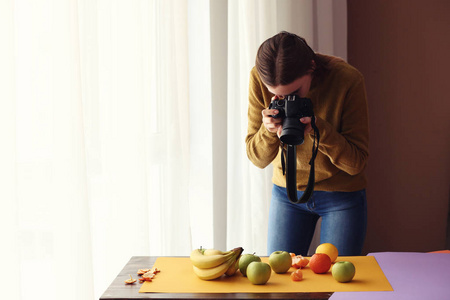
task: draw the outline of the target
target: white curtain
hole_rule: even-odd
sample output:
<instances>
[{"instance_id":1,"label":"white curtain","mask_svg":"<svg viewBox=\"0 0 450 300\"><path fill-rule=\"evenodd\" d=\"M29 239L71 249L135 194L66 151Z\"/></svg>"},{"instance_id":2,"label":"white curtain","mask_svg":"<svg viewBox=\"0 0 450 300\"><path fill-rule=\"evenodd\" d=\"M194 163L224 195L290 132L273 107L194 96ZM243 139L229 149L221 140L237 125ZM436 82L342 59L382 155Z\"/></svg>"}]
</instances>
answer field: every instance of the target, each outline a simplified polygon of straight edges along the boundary
<instances>
[{"instance_id":1,"label":"white curtain","mask_svg":"<svg viewBox=\"0 0 450 300\"><path fill-rule=\"evenodd\" d=\"M188 255L191 249L201 246L225 249L238 246L265 256L266 233L271 171L257 169L246 159L245 148L248 73L253 65L257 48L262 41L281 30L293 31L312 41L317 51L323 44L329 54L337 51L336 35L344 30L335 17L336 11L345 11L345 1L256 1L228 0L1 0L0 5L0 97L1 101L0 118L0 196L2 207L0 211L1 259L0 286L8 299L56 299L63 295L65 299L97 299L132 255ZM320 12L326 13L328 25L316 19ZM329 35L324 45L317 34Z\"/></svg>"}]
</instances>

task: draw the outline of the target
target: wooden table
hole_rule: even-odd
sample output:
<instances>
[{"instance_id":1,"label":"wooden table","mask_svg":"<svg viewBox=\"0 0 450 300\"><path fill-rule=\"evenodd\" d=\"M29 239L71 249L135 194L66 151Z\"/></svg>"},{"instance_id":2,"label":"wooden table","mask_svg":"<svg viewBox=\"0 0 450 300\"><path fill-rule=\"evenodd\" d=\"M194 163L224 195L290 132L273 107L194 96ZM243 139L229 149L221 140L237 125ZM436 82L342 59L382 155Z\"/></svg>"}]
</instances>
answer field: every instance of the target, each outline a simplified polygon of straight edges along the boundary
<instances>
[{"instance_id":1,"label":"wooden table","mask_svg":"<svg viewBox=\"0 0 450 300\"><path fill-rule=\"evenodd\" d=\"M143 256L133 256L110 285L100 298L100 300L114 300L137 299L317 299L315 300L329 299L333 293L329 292L313 293L207 293L184 294L176 293L139 293L141 285L138 280L135 284L125 284L124 281L129 278L129 273L134 277L132 278L138 279L139 277L136 273L138 269L152 267L157 257Z\"/></svg>"}]
</instances>

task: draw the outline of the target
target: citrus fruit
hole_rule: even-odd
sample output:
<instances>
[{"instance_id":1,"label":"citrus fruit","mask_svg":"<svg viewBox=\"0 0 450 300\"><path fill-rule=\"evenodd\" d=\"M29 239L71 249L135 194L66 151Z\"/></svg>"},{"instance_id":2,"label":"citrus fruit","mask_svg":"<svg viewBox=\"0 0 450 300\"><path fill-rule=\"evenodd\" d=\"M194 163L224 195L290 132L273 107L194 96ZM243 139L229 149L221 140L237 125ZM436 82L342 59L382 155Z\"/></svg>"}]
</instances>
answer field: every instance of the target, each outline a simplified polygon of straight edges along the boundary
<instances>
[{"instance_id":1,"label":"citrus fruit","mask_svg":"<svg viewBox=\"0 0 450 300\"><path fill-rule=\"evenodd\" d=\"M303 268L307 266L309 262L309 259L301 255L297 255L292 257L292 267L296 268L298 269Z\"/></svg>"},{"instance_id":2,"label":"citrus fruit","mask_svg":"<svg viewBox=\"0 0 450 300\"><path fill-rule=\"evenodd\" d=\"M328 255L330 257L331 261L332 262L333 262L337 259L338 255L338 249L333 244L329 243L322 243L324 244L320 244L316 249L315 253L324 253Z\"/></svg>"},{"instance_id":3,"label":"citrus fruit","mask_svg":"<svg viewBox=\"0 0 450 300\"><path fill-rule=\"evenodd\" d=\"M315 253L311 258L309 262L310 269L315 273L320 274L327 273L331 266L331 260L329 256L327 254L323 253Z\"/></svg>"},{"instance_id":4,"label":"citrus fruit","mask_svg":"<svg viewBox=\"0 0 450 300\"><path fill-rule=\"evenodd\" d=\"M291 279L294 281L301 281L303 278L303 274L301 270L300 269L293 271L291 274Z\"/></svg>"}]
</instances>

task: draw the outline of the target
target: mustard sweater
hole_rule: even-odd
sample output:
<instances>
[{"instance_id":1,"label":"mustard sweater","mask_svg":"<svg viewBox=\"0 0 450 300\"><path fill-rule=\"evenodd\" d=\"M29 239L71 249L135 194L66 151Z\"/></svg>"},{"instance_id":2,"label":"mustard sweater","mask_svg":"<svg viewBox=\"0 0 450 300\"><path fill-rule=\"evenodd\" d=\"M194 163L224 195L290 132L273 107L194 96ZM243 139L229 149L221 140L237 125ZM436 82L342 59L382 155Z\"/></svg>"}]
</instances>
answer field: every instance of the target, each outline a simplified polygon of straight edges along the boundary
<instances>
[{"instance_id":1,"label":"mustard sweater","mask_svg":"<svg viewBox=\"0 0 450 300\"><path fill-rule=\"evenodd\" d=\"M363 75L348 63L334 57L316 54L328 61L329 67L321 78L313 77L310 90L307 96L312 100L317 125L320 135L319 151L315 161L315 191L356 191L366 188L366 177L364 172L368 158L369 129L368 124L368 107ZM269 92L263 84L254 66L250 74L248 120L248 133L245 140L248 158L258 167L264 168L271 163L273 164L273 183L286 188L286 179L282 172L280 141L276 133L270 133L263 125L261 111L269 106L273 94ZM297 190L304 190L307 184L310 168L308 163L311 157L313 136L311 133L308 138L307 134L302 145L297 146Z\"/></svg>"}]
</instances>

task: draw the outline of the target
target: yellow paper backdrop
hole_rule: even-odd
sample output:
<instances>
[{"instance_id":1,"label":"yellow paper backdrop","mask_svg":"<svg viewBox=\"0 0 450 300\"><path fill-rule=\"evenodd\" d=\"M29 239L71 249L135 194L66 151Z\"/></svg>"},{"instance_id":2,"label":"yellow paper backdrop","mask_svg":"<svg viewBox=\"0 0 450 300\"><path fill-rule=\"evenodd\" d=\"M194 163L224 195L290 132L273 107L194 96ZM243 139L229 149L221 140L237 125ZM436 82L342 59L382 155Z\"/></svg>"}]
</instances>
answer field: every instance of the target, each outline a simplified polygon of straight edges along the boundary
<instances>
[{"instance_id":1,"label":"yellow paper backdrop","mask_svg":"<svg viewBox=\"0 0 450 300\"><path fill-rule=\"evenodd\" d=\"M356 274L352 282L346 283L340 283L334 280L331 274L331 270L325 274L316 274L307 267L303 269L303 281L295 282L290 279L290 272L294 270L293 267L287 274L277 274L273 272L267 284L263 285L254 285L245 277L243 277L238 271L234 277L228 277L224 276L218 279L210 281L204 281L199 279L194 273L192 269L192 265L189 258L181 257L161 257L157 259L154 266L162 271L157 274L152 282L144 282L140 290L141 293L149 292L162 293L272 293L325 292L356 291L392 291L393 289L373 256L357 256L353 257L338 257L337 261L351 261L355 266L356 270ZM263 261L267 262L268 257L262 257Z\"/></svg>"}]
</instances>

